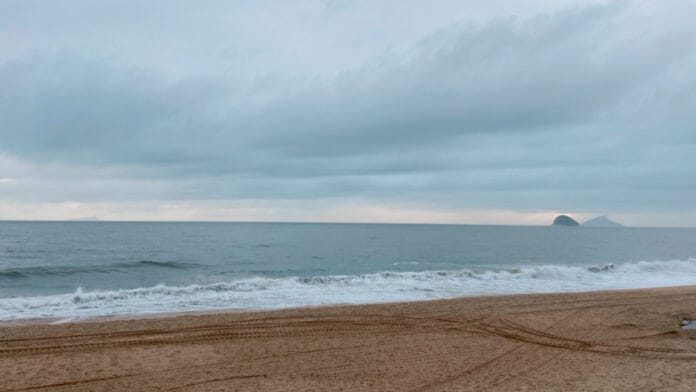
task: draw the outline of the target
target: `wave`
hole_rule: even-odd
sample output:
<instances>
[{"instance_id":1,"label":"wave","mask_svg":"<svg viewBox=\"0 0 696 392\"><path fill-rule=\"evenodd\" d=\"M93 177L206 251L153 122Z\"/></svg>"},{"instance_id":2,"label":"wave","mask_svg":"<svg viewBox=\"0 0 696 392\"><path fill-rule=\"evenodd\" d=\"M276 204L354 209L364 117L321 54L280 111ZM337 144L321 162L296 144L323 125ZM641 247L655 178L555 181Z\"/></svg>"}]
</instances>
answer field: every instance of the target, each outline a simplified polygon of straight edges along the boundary
<instances>
[{"instance_id":1,"label":"wave","mask_svg":"<svg viewBox=\"0 0 696 392\"><path fill-rule=\"evenodd\" d=\"M300 306L353 303L369 303L447 298L470 295L578 291L637 288L696 284L696 259L657 261L591 266L543 265L493 270L452 270L409 272L395 272L387 271L369 274L274 278L256 277L204 285L172 286L161 284L156 286L123 290L100 290L88 291L78 288L74 293L32 297L4 298L0 301L0 320L46 317L85 317L103 315L172 312L231 308L240 309L269 309Z\"/></svg>"},{"instance_id":2,"label":"wave","mask_svg":"<svg viewBox=\"0 0 696 392\"><path fill-rule=\"evenodd\" d=\"M192 268L197 266L197 264L184 262L168 261L139 260L139 261L116 263L112 265L114 265L123 268L154 267L164 268L183 269L187 269Z\"/></svg>"},{"instance_id":3,"label":"wave","mask_svg":"<svg viewBox=\"0 0 696 392\"><path fill-rule=\"evenodd\" d=\"M38 266L4 269L0 270L0 278L11 279L26 279L34 277L59 276L90 273L108 273L120 270L156 268L183 269L195 268L198 265L191 263L168 261L138 260L137 261L119 262L101 265L79 266Z\"/></svg>"}]
</instances>

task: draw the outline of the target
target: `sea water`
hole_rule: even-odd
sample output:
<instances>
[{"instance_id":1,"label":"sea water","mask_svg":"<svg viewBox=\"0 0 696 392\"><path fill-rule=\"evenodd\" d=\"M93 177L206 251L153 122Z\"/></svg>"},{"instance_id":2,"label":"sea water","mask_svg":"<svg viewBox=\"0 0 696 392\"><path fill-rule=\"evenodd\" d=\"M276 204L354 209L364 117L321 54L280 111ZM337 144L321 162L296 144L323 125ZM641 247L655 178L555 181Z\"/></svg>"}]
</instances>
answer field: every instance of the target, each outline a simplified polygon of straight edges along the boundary
<instances>
[{"instance_id":1,"label":"sea water","mask_svg":"<svg viewBox=\"0 0 696 392\"><path fill-rule=\"evenodd\" d=\"M489 294L578 291L651 287L696 284L696 229L676 229L429 225L250 223L39 222L0 222L0 321L42 317L63 318L226 309L269 309L313 305L369 303L418 300Z\"/></svg>"}]
</instances>

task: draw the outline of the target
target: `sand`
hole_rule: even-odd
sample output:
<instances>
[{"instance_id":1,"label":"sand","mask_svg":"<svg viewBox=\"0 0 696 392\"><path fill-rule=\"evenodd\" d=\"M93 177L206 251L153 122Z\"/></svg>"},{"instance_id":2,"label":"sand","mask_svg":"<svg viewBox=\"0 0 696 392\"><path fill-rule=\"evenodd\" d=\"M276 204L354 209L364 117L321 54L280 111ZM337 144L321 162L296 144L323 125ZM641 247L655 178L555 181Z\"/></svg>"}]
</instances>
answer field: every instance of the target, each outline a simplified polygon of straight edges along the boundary
<instances>
[{"instance_id":1,"label":"sand","mask_svg":"<svg viewBox=\"0 0 696 392\"><path fill-rule=\"evenodd\" d=\"M696 391L696 330L680 330L682 319L696 319L696 286L673 288L607 292L481 297L407 303L294 309L268 312L204 314L132 319L100 320L54 325L39 323L0 326L0 390L192 390L352 391L361 390L390 391L594 391Z\"/></svg>"}]
</instances>

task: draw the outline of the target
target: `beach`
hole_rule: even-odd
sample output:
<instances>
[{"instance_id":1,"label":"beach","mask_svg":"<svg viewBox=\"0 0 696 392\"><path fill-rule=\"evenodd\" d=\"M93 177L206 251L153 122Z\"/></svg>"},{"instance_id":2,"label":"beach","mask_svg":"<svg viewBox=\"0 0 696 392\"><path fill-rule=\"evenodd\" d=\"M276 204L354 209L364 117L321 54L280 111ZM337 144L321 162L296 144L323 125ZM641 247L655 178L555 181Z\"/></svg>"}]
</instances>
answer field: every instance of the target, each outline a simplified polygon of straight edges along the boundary
<instances>
[{"instance_id":1,"label":"beach","mask_svg":"<svg viewBox=\"0 0 696 392\"><path fill-rule=\"evenodd\" d=\"M696 330L681 330L681 320L696 319L696 286L598 292L472 297L418 302L301 308L259 312L225 312L130 318L100 318L54 324L44 321L5 323L0 329L0 390L247 390L302 391L314 390L445 391L453 390L490 391L524 390L545 391L571 390L691 391L696 383Z\"/></svg>"}]
</instances>

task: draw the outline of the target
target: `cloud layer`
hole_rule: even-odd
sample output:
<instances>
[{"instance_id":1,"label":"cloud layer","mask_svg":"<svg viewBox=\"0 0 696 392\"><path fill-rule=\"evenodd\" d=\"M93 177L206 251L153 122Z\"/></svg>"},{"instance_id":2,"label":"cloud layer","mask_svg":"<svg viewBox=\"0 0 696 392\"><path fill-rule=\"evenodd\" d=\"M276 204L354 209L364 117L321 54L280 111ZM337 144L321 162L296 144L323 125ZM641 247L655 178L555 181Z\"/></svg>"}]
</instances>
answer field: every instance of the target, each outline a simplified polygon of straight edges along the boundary
<instances>
[{"instance_id":1,"label":"cloud layer","mask_svg":"<svg viewBox=\"0 0 696 392\"><path fill-rule=\"evenodd\" d=\"M696 76L696 28L690 19L696 5L687 1L552 2L531 1L515 9L441 1L425 12L418 3L400 2L398 7L357 1L311 1L299 4L207 2L201 7L185 3L160 4L71 2L64 8L42 2L9 1L0 22L0 116L0 200L17 207L6 218L33 217L16 211L49 203L70 216L69 203L94 203L89 212L110 217L149 218L145 209L125 206L147 205L156 210L169 203L216 211L243 206L253 211L238 218L286 220L306 212L308 217L336 216L338 220L395 220L386 210L411 211L425 221L499 222L495 211L507 211L512 223L533 223L556 211L617 213L638 224L660 224L675 212L696 212L696 178L690 173L696 165ZM321 214L310 207L321 203Z\"/></svg>"}]
</instances>

